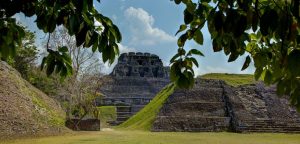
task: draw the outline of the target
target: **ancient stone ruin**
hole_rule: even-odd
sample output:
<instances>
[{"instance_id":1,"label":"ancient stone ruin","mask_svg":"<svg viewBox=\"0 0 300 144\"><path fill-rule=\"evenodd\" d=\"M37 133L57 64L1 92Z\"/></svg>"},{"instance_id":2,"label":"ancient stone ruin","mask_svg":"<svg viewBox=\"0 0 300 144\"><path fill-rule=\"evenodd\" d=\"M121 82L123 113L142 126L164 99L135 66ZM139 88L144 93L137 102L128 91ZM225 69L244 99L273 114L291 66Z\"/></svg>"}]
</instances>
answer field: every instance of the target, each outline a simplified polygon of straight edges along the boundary
<instances>
[{"instance_id":1,"label":"ancient stone ruin","mask_svg":"<svg viewBox=\"0 0 300 144\"><path fill-rule=\"evenodd\" d=\"M161 109L153 125L152 130L155 131L189 131L193 132L208 131L222 131L245 132L300 132L300 116L295 109L289 106L287 98L279 98L276 94L276 87L266 87L260 83L242 86L236 88L229 86L222 81L218 80L211 80L197 79L194 88L190 90L177 90L169 97L164 105Z\"/></svg>"},{"instance_id":2,"label":"ancient stone ruin","mask_svg":"<svg viewBox=\"0 0 300 144\"><path fill-rule=\"evenodd\" d=\"M158 78L167 78L169 77L168 73L168 69L164 68L162 62L157 55L152 54L148 53L139 53L129 52L128 54L126 53L121 54L118 60L118 62L113 71L111 75L115 77L139 77Z\"/></svg>"},{"instance_id":3,"label":"ancient stone ruin","mask_svg":"<svg viewBox=\"0 0 300 144\"><path fill-rule=\"evenodd\" d=\"M135 53L132 52L128 53L124 53L119 56L118 62L113 71L110 75L103 78L104 83L100 90L100 91L104 96L103 100L98 100L98 103L102 105L117 105L117 119L116 124L122 123L141 109L152 100L155 95L166 85L170 82L169 79L168 68L163 66L162 62L157 55L146 53Z\"/></svg>"},{"instance_id":4,"label":"ancient stone ruin","mask_svg":"<svg viewBox=\"0 0 300 144\"><path fill-rule=\"evenodd\" d=\"M260 83L235 87L227 85L224 81L218 80L213 80L197 79L194 88L190 90L176 90L167 100L161 109L152 126L152 131L187 131L191 132L210 131L254 132L300 132L300 116L293 107L289 107L287 98L280 98L275 94L276 87L267 87ZM168 68L164 67L158 56L147 53L124 53L118 58L118 63L111 74L105 78L104 83L100 90L104 97L103 99L98 101L102 105L117 105L117 120L115 124L122 123L149 103L160 90L170 82L169 79Z\"/></svg>"}]
</instances>

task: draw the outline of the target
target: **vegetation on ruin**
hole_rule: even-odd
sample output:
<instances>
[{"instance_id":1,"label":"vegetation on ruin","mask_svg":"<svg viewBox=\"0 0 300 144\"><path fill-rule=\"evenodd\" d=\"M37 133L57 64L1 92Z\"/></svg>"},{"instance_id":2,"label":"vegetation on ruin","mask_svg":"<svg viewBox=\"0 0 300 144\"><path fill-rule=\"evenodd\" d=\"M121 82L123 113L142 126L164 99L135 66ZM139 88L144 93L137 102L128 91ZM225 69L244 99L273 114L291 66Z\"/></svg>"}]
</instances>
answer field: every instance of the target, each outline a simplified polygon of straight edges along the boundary
<instances>
[{"instance_id":1,"label":"vegetation on ruin","mask_svg":"<svg viewBox=\"0 0 300 144\"><path fill-rule=\"evenodd\" d=\"M133 116L123 123L117 127L118 129L133 130L143 130L148 131L150 130L155 119L157 115L164 103L167 99L174 91L176 86L173 84L169 84L164 88L153 98L149 104L148 104L141 110Z\"/></svg>"},{"instance_id":2,"label":"vegetation on ruin","mask_svg":"<svg viewBox=\"0 0 300 144\"><path fill-rule=\"evenodd\" d=\"M227 144L298 144L300 140L300 134L274 134L256 133L248 134L226 133L191 133L169 132L164 132L154 133L142 131L106 131L104 132L84 132L76 133L71 135L57 136L41 138L23 139L7 141L0 141L0 144L63 144L61 143L77 144L82 143L97 144L101 143L106 144L197 144L201 143L206 144L220 144L218 143Z\"/></svg>"},{"instance_id":3,"label":"vegetation on ruin","mask_svg":"<svg viewBox=\"0 0 300 144\"><path fill-rule=\"evenodd\" d=\"M208 73L210 74L206 74L199 76L199 78L210 79L224 80L228 85L235 86L235 87L238 86L248 84L252 84L256 82L254 75L248 74L235 74L219 73Z\"/></svg>"}]
</instances>

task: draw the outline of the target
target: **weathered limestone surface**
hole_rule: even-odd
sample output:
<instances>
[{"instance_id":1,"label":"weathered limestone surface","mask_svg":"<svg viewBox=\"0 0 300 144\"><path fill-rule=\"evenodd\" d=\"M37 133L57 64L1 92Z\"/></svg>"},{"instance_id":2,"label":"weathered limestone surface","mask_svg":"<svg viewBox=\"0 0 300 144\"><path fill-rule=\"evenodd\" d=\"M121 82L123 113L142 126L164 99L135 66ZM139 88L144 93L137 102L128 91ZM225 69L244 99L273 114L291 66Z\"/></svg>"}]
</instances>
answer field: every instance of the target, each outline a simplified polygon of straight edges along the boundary
<instances>
[{"instance_id":1,"label":"weathered limestone surface","mask_svg":"<svg viewBox=\"0 0 300 144\"><path fill-rule=\"evenodd\" d=\"M163 67L162 61L160 60L158 56L147 53L134 53L124 53L119 57L118 62L113 71L109 76L103 78L104 83L102 87L100 88L100 92L104 94L104 98L98 102L104 105L117 105L117 124L118 124L126 120L141 109L152 100L155 95L165 86L170 82L168 72L168 68Z\"/></svg>"},{"instance_id":2,"label":"weathered limestone surface","mask_svg":"<svg viewBox=\"0 0 300 144\"><path fill-rule=\"evenodd\" d=\"M276 87L266 87L261 83L243 86L236 88L226 85L223 81L213 80L201 80L197 79L195 86L192 90L178 90L170 96L160 111L158 116L155 121L152 128L153 131L223 131L246 132L300 132L300 116L294 108L288 106L288 100L285 98L279 98L276 94Z\"/></svg>"},{"instance_id":3,"label":"weathered limestone surface","mask_svg":"<svg viewBox=\"0 0 300 144\"><path fill-rule=\"evenodd\" d=\"M232 127L234 131L241 132L300 132L300 116L298 112L294 108L290 107L287 98L284 97L280 98L276 95L276 87L272 86L270 87L266 87L261 83L253 85L249 85L240 87L233 90L227 88L225 91L225 95L226 95L230 104L229 106L230 114L232 118Z\"/></svg>"},{"instance_id":4,"label":"weathered limestone surface","mask_svg":"<svg viewBox=\"0 0 300 144\"><path fill-rule=\"evenodd\" d=\"M113 71L111 75L115 77L137 77L164 78L168 78L168 71L165 67L164 69L161 59L156 55L148 53L140 53L128 52L130 53L125 53L121 54L118 60L118 62Z\"/></svg>"}]
</instances>

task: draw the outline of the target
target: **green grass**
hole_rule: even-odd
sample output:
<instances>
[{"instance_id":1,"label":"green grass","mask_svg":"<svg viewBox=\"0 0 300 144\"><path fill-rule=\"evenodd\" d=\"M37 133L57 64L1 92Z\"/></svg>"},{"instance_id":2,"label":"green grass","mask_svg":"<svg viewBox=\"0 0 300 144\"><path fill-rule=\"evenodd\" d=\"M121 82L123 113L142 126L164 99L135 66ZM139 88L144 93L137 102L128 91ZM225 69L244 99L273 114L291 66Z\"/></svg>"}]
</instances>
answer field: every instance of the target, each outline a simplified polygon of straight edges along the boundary
<instances>
[{"instance_id":1,"label":"green grass","mask_svg":"<svg viewBox=\"0 0 300 144\"><path fill-rule=\"evenodd\" d=\"M159 132L159 133L140 131L106 131L104 132L81 132L70 135L58 136L39 138L23 139L8 141L0 141L0 144L300 144L300 134L284 134L258 133L248 134L226 133L192 133L170 132Z\"/></svg>"},{"instance_id":2,"label":"green grass","mask_svg":"<svg viewBox=\"0 0 300 144\"><path fill-rule=\"evenodd\" d=\"M117 116L116 111L116 107L114 106L100 106L102 107L98 107L99 113L99 118L101 122L101 127L107 127L109 126L105 123L108 121L115 121Z\"/></svg>"},{"instance_id":3,"label":"green grass","mask_svg":"<svg viewBox=\"0 0 300 144\"><path fill-rule=\"evenodd\" d=\"M174 84L170 84L167 86L156 95L153 100L140 111L135 115L123 123L119 126L116 128L131 130L144 130L149 131L157 115L157 114L165 101L168 97L168 96L172 94L175 88L175 86Z\"/></svg>"},{"instance_id":4,"label":"green grass","mask_svg":"<svg viewBox=\"0 0 300 144\"><path fill-rule=\"evenodd\" d=\"M199 78L210 79L214 79L223 80L228 84L232 86L236 86L235 87L240 85L251 84L256 82L254 78L254 75L248 74L235 74L219 73L209 73L211 74L206 74L198 77L201 77Z\"/></svg>"}]
</instances>

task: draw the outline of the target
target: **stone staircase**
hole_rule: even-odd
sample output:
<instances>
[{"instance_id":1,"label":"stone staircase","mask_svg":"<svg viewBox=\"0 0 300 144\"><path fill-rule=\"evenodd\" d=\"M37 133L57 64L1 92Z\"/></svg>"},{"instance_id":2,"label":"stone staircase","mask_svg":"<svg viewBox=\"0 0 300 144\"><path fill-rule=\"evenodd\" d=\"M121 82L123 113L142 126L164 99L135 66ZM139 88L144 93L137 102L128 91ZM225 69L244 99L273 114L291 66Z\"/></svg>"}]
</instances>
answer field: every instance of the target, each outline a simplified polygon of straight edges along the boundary
<instances>
[{"instance_id":1,"label":"stone staircase","mask_svg":"<svg viewBox=\"0 0 300 144\"><path fill-rule=\"evenodd\" d=\"M186 115L184 116L158 116L156 119L152 128L152 131L161 132L171 131L184 132L202 132L221 131L226 131L229 126L230 117L210 117L198 115Z\"/></svg>"},{"instance_id":2,"label":"stone staircase","mask_svg":"<svg viewBox=\"0 0 300 144\"><path fill-rule=\"evenodd\" d=\"M214 81L207 80L203 81L196 81L197 85L191 90L177 90L169 97L164 105L161 109L152 127L152 131L177 131L198 132L221 131L226 131L229 127L230 121L230 117L227 116L225 106L225 102L223 98L223 90L220 81Z\"/></svg>"},{"instance_id":3,"label":"stone staircase","mask_svg":"<svg viewBox=\"0 0 300 144\"><path fill-rule=\"evenodd\" d=\"M190 90L176 90L167 100L161 109L152 127L152 131L175 131L198 132L221 131L246 132L265 132L296 133L300 133L300 116L293 107L289 107L287 98L279 98L276 94L276 88L272 87L266 87L260 84L247 85L239 87L232 87L225 84L224 82L216 80L200 80L198 79L195 84L194 88Z\"/></svg>"},{"instance_id":4,"label":"stone staircase","mask_svg":"<svg viewBox=\"0 0 300 144\"><path fill-rule=\"evenodd\" d=\"M131 111L131 106L116 106L117 117L115 122L114 123L118 125L118 124L122 123L131 117L133 114Z\"/></svg>"},{"instance_id":5,"label":"stone staircase","mask_svg":"<svg viewBox=\"0 0 300 144\"><path fill-rule=\"evenodd\" d=\"M292 133L300 133L300 115L296 113L294 108L289 106L286 98L279 98L276 94L276 87L266 87L261 84L257 84L255 85L251 85L240 87L230 91L227 87L224 92L228 92L224 95L226 96L230 105L230 111L232 119L233 131L240 132L269 132Z\"/></svg>"},{"instance_id":6,"label":"stone staircase","mask_svg":"<svg viewBox=\"0 0 300 144\"><path fill-rule=\"evenodd\" d=\"M300 133L300 122L299 120L295 121L281 120L275 120L266 119L262 120L245 120L242 122L238 122L236 129L237 132L272 132L289 133Z\"/></svg>"}]
</instances>

